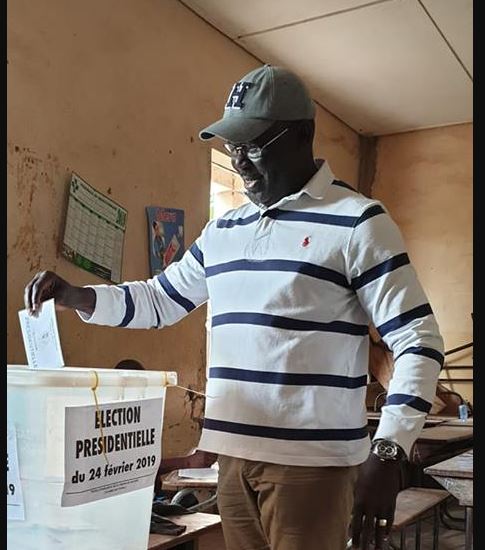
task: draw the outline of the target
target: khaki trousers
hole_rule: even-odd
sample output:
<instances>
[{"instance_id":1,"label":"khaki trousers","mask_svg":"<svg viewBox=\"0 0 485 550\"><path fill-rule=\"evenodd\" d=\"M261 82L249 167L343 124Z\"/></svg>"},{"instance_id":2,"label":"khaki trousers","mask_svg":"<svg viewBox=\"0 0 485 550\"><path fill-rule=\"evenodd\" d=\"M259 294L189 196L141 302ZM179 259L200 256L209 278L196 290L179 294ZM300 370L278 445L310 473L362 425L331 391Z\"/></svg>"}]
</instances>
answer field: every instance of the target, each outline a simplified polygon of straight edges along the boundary
<instances>
[{"instance_id":1,"label":"khaki trousers","mask_svg":"<svg viewBox=\"0 0 485 550\"><path fill-rule=\"evenodd\" d=\"M311 467L279 465L252 461L219 455L218 506L227 550L344 550L349 536L349 526L353 501L353 490L359 467Z\"/></svg>"}]
</instances>

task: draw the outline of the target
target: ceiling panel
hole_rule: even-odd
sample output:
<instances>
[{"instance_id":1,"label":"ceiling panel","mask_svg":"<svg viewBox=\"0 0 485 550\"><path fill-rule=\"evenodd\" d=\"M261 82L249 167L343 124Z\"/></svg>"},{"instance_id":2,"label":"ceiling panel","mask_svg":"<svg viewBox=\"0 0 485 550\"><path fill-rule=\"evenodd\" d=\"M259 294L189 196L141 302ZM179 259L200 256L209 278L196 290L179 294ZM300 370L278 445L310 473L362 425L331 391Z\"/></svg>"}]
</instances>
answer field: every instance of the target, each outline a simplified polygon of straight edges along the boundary
<instances>
[{"instance_id":1,"label":"ceiling panel","mask_svg":"<svg viewBox=\"0 0 485 550\"><path fill-rule=\"evenodd\" d=\"M418 2L413 0L396 0L379 4L306 23L240 39L239 43L264 61L284 65L297 73L307 81L313 96L316 100L359 133L378 135L463 122L472 121L472 82Z\"/></svg>"},{"instance_id":2,"label":"ceiling panel","mask_svg":"<svg viewBox=\"0 0 485 550\"><path fill-rule=\"evenodd\" d=\"M472 76L473 74L473 0L421 0L422 3L445 36Z\"/></svg>"},{"instance_id":3,"label":"ceiling panel","mask_svg":"<svg viewBox=\"0 0 485 550\"><path fill-rule=\"evenodd\" d=\"M371 0L242 0L182 0L182 3L191 8L203 18L232 38L291 23L369 4ZM383 2L394 0L377 0Z\"/></svg>"},{"instance_id":4,"label":"ceiling panel","mask_svg":"<svg viewBox=\"0 0 485 550\"><path fill-rule=\"evenodd\" d=\"M244 0L179 0L264 62L284 65L301 75L307 82L315 100L358 132L370 135L378 135L472 121L472 71L473 57L472 32L473 0Z\"/></svg>"}]
</instances>

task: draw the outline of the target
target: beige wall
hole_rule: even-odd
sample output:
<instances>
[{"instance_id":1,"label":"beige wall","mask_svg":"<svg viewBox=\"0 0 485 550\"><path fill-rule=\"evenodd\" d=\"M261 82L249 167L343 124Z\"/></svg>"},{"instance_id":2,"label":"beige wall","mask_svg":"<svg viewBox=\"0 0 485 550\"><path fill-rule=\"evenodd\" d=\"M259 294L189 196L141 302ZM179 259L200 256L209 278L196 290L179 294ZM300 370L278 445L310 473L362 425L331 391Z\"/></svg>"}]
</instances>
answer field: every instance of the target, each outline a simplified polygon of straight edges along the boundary
<instances>
[{"instance_id":1,"label":"beige wall","mask_svg":"<svg viewBox=\"0 0 485 550\"><path fill-rule=\"evenodd\" d=\"M207 221L209 212L210 145L198 141L198 130L221 115L224 100L234 80L261 64L174 0L99 1L49 0L11 0L8 5L8 363L26 363L16 312L23 307L23 287L38 269L52 269L75 284L93 284L105 282L65 261L57 252L65 215L67 185L71 170L76 172L90 184L129 210L122 274L124 280L148 278L146 205L155 205L185 209L185 245L189 246ZM58 315L65 360L68 365L110 367L123 358L138 358L150 369L177 370L181 385L203 390L205 374L205 306L174 326L161 331L131 331L84 325L72 311ZM328 113L319 108L316 154L328 158L338 176L356 186L358 163L358 136ZM170 389L166 413L163 454L167 456L185 451L198 441L201 398L188 396L183 390Z\"/></svg>"},{"instance_id":2,"label":"beige wall","mask_svg":"<svg viewBox=\"0 0 485 550\"><path fill-rule=\"evenodd\" d=\"M372 195L382 200L401 229L413 262L435 313L445 340L445 349L451 349L473 341L471 312L473 312L472 295L472 124L464 124L448 127L383 137L378 140L377 168ZM473 347L449 356L449 363L455 365L473 365ZM473 402L472 385L467 383L457 384L451 387ZM456 370L449 374L458 378L472 377L472 370Z\"/></svg>"}]
</instances>

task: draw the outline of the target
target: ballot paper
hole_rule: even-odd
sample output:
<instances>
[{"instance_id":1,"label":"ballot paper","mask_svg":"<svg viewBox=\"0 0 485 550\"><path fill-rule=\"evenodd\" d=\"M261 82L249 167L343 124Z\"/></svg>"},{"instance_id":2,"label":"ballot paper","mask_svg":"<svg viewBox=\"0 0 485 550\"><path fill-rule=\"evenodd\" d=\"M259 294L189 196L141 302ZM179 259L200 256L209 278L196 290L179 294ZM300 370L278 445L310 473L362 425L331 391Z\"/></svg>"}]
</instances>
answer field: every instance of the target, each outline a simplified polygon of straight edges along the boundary
<instances>
[{"instance_id":1,"label":"ballot paper","mask_svg":"<svg viewBox=\"0 0 485 550\"><path fill-rule=\"evenodd\" d=\"M30 316L26 310L18 311L24 345L28 363L30 368L46 369L60 368L64 366L64 362L58 330L54 302L54 298L43 302L41 311L37 317Z\"/></svg>"}]
</instances>

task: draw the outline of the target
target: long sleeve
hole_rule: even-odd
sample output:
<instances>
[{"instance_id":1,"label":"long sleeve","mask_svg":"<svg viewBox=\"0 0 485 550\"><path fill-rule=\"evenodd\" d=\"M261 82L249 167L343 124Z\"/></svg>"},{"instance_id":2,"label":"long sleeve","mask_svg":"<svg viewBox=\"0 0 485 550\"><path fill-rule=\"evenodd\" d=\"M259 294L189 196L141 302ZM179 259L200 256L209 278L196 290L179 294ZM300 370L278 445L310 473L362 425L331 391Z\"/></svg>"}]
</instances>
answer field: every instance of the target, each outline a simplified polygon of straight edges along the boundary
<instances>
[{"instance_id":1,"label":"long sleeve","mask_svg":"<svg viewBox=\"0 0 485 550\"><path fill-rule=\"evenodd\" d=\"M185 253L180 261L169 265L166 270L159 275L146 281L125 282L119 285L88 285L96 291L96 303L95 310L91 316L78 312L81 318L88 323L118 327L137 328L159 328L176 323L194 309L207 301L208 297L203 260L203 254L200 247L201 238L198 238Z\"/></svg>"},{"instance_id":2,"label":"long sleeve","mask_svg":"<svg viewBox=\"0 0 485 550\"><path fill-rule=\"evenodd\" d=\"M347 258L348 277L361 305L371 319L387 346L392 350L394 359L394 372L389 385L387 399L375 437L393 440L400 444L408 455L425 422L425 418L431 407L435 395L438 376L444 360L443 341L431 307L408 257L399 229L379 203L375 203L366 209L354 225L347 249Z\"/></svg>"}]
</instances>

